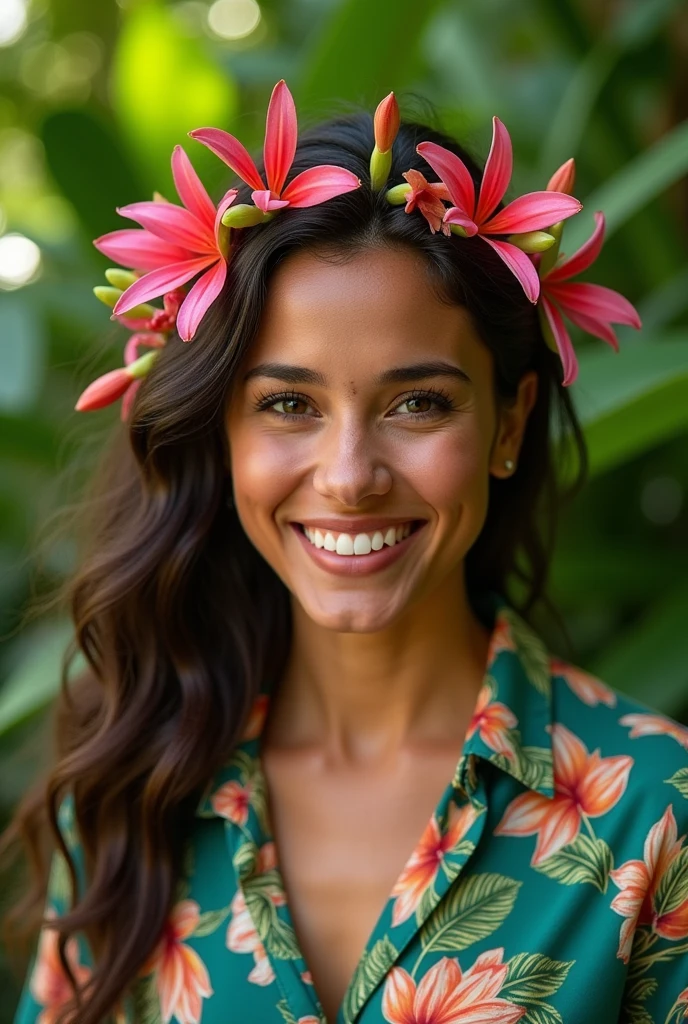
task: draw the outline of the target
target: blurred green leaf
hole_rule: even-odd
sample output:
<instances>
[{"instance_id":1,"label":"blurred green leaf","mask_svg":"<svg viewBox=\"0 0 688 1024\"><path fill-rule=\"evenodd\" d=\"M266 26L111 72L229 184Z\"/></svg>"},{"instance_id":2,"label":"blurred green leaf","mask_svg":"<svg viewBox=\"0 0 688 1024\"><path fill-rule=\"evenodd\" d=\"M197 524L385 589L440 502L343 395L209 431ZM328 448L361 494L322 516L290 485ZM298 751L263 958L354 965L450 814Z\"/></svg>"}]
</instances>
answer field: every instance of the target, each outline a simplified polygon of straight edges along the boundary
<instances>
[{"instance_id":1,"label":"blurred green leaf","mask_svg":"<svg viewBox=\"0 0 688 1024\"><path fill-rule=\"evenodd\" d=\"M605 348L583 353L579 358L579 375L575 385L575 404L584 428L589 447L591 475L597 474L641 453L659 443L688 429L688 335L683 331L657 341L628 347L618 353Z\"/></svg>"},{"instance_id":2,"label":"blurred green leaf","mask_svg":"<svg viewBox=\"0 0 688 1024\"><path fill-rule=\"evenodd\" d=\"M116 212L116 206L144 198L142 182L137 172L127 159L124 146L115 129L85 109L57 111L48 115L42 124L42 135L48 165L53 177L64 194L74 206L89 238L97 237L104 232L125 226Z\"/></svg>"},{"instance_id":3,"label":"blurred green leaf","mask_svg":"<svg viewBox=\"0 0 688 1024\"><path fill-rule=\"evenodd\" d=\"M32 300L31 288L10 293L0 294L0 363L2 370L0 377L0 411L6 413L23 411L34 403L42 385L44 372L44 332L41 314Z\"/></svg>"},{"instance_id":4,"label":"blurred green leaf","mask_svg":"<svg viewBox=\"0 0 688 1024\"><path fill-rule=\"evenodd\" d=\"M623 633L615 636L606 649L589 667L594 674L633 698L644 702L651 701L651 707L677 718L685 708L688 688L688 632L685 627L688 616L688 584L684 582L668 590L636 621Z\"/></svg>"},{"instance_id":5,"label":"blurred green leaf","mask_svg":"<svg viewBox=\"0 0 688 1024\"><path fill-rule=\"evenodd\" d=\"M227 128L237 110L238 100L237 88L228 71L223 72L209 57L203 44L185 32L169 8L157 3L140 3L126 13L113 60L111 87L114 109L123 132L130 141L147 176L150 188L158 190L175 202L170 166L173 146L183 144L197 170L218 160L205 148L186 138L188 131L203 126Z\"/></svg>"},{"instance_id":6,"label":"blurred green leaf","mask_svg":"<svg viewBox=\"0 0 688 1024\"><path fill-rule=\"evenodd\" d=\"M394 4L364 0L344 0L332 14L315 46L307 56L302 80L296 92L299 101L312 109L337 99L358 103L376 104L392 90L398 91L413 79L419 37L428 21L440 4L440 0L397 0Z\"/></svg>"},{"instance_id":7,"label":"blurred green leaf","mask_svg":"<svg viewBox=\"0 0 688 1024\"><path fill-rule=\"evenodd\" d=\"M61 658L73 633L72 623L62 620L44 622L32 629L26 628L21 638L21 645L18 651L18 665L9 675L0 690L0 735L7 732L47 705L59 693ZM86 666L83 657L79 653L72 664L72 672L81 671Z\"/></svg>"},{"instance_id":8,"label":"blurred green leaf","mask_svg":"<svg viewBox=\"0 0 688 1024\"><path fill-rule=\"evenodd\" d=\"M584 209L566 223L563 247L568 254L574 251L591 235L594 226L593 212L599 210L604 212L606 225L605 241L637 212L685 175L688 171L688 120L686 120L636 157L584 199Z\"/></svg>"}]
</instances>

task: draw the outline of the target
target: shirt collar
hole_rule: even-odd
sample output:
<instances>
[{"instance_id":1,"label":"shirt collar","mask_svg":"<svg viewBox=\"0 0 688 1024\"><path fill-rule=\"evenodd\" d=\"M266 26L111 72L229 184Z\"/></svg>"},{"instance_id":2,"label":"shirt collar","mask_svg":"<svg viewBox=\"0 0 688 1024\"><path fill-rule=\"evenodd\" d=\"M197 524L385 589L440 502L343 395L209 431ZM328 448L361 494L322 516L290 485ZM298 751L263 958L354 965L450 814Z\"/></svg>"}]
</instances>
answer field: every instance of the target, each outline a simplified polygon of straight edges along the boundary
<instances>
[{"instance_id":1,"label":"shirt collar","mask_svg":"<svg viewBox=\"0 0 688 1024\"><path fill-rule=\"evenodd\" d=\"M462 790L475 757L486 760L519 781L527 788L550 798L554 796L552 744L552 682L549 654L541 638L499 592L489 591L476 602L476 612L491 631L485 675L452 784ZM220 766L198 803L195 813L198 817L225 817L213 804L213 794L227 782L236 778L239 766L258 765L260 736L269 706L269 688L265 687L255 700L242 738L230 760Z\"/></svg>"}]
</instances>

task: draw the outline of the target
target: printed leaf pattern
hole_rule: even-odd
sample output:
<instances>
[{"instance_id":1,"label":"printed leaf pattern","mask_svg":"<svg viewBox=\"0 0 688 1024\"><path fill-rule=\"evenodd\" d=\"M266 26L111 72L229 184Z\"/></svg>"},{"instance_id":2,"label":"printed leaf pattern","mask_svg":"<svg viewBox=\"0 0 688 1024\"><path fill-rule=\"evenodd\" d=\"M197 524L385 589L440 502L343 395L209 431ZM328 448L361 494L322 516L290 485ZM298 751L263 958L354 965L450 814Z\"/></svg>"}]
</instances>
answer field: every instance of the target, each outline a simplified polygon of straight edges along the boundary
<instances>
[{"instance_id":1,"label":"printed leaf pattern","mask_svg":"<svg viewBox=\"0 0 688 1024\"><path fill-rule=\"evenodd\" d=\"M589 883L593 885L601 892L606 892L609 875L613 861L612 851L604 840L590 837L580 833L574 842L566 846L536 866L536 870L566 885Z\"/></svg>"},{"instance_id":2,"label":"printed leaf pattern","mask_svg":"<svg viewBox=\"0 0 688 1024\"><path fill-rule=\"evenodd\" d=\"M477 942L496 931L512 910L520 887L522 883L506 876L494 873L469 876L457 884L450 894L420 929L420 941L423 948L430 948L436 952L449 952L460 951Z\"/></svg>"}]
</instances>

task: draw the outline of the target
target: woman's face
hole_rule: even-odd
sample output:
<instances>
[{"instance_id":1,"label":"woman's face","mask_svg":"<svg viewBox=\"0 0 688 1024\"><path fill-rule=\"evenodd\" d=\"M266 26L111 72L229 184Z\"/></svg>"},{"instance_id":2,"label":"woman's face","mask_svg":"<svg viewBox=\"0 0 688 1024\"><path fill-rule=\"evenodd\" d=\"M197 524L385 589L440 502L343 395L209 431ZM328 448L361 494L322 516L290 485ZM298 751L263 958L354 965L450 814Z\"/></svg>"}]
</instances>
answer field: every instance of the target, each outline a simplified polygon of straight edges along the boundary
<instances>
[{"instance_id":1,"label":"woman's face","mask_svg":"<svg viewBox=\"0 0 688 1024\"><path fill-rule=\"evenodd\" d=\"M370 632L383 629L450 578L462 579L464 558L481 531L487 513L489 473L505 477L504 459L516 460L527 415L536 397L536 373L524 375L514 408L497 415L492 388L492 355L476 334L464 309L441 302L430 288L422 258L409 250L375 249L338 265L306 252L290 256L273 274L259 333L239 370L229 397L226 423L235 506L246 534L312 620L326 628L344 632Z\"/></svg>"}]
</instances>

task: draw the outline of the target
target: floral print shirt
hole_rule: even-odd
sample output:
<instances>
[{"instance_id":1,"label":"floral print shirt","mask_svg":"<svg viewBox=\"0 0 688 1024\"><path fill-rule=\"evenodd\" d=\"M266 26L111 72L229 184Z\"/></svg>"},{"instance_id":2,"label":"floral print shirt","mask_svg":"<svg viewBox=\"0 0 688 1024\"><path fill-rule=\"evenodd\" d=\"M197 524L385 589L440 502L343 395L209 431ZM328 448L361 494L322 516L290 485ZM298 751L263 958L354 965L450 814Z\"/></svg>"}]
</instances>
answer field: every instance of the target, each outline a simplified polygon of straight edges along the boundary
<instances>
[{"instance_id":1,"label":"floral print shirt","mask_svg":"<svg viewBox=\"0 0 688 1024\"><path fill-rule=\"evenodd\" d=\"M267 813L266 782L260 763L260 736L270 697L268 687L257 698L242 742L210 783L196 810L185 870L163 935L142 966L130 997L117 1015L117 1024L355 1024L615 1024L677 1024L688 1016L688 728L627 697L577 667L547 653L542 641L501 595L491 592L485 605L492 634L484 679L453 775L397 879L362 952L335 1021L327 1022L296 935ZM42 930L13 1024L50 1024L67 993L52 929ZM47 899L47 914L59 914L68 906L66 865L55 853ZM84 940L76 934L66 949L80 982L87 979L93 964ZM69 796L60 807L60 827L82 868Z\"/></svg>"}]
</instances>

